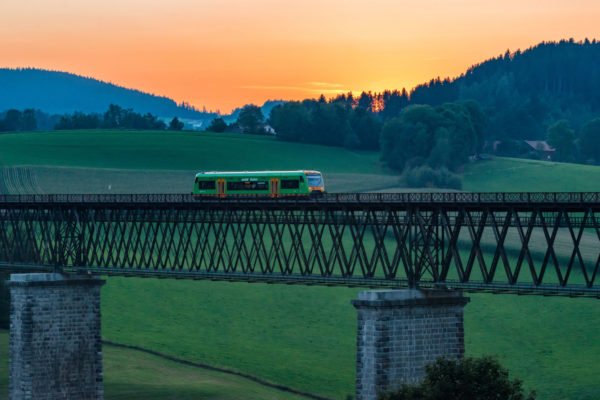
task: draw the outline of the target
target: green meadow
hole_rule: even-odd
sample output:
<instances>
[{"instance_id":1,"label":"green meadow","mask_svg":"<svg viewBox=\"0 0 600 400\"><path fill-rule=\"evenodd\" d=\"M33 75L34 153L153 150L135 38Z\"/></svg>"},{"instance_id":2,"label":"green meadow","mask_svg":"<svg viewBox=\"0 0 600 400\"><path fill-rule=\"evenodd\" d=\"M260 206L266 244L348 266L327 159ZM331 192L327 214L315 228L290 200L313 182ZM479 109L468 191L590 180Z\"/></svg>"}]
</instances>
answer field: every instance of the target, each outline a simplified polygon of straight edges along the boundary
<instances>
[{"instance_id":1,"label":"green meadow","mask_svg":"<svg viewBox=\"0 0 600 400\"><path fill-rule=\"evenodd\" d=\"M144 347L184 359L241 371L278 383L338 399L354 393L356 314L350 303L359 290L343 288L122 278L109 278L102 295L103 337L107 340ZM337 148L287 143L264 137L182 132L100 132L83 131L0 135L0 166L3 170L3 191L13 193L34 191L39 193L105 191L122 192L189 192L195 170L312 168L322 170L330 191L386 190L398 186L398 178L381 167L377 153L359 153ZM597 300L472 294L465 316L466 349L469 355L494 354L541 399L600 399L599 373L600 342L595 337L600 328ZM467 165L464 171L464 189L474 191L599 191L600 167L498 158ZM107 398L127 398L125 389L148 394L145 398L186 398L174 396L180 383L182 390L215 391L214 398L237 398L221 386L189 387L194 371L182 371L176 376L191 377L172 384L163 379L166 363L105 346ZM122 372L111 359L132 359ZM131 365L138 362L147 364L148 368ZM157 383L144 386L141 381Z\"/></svg>"},{"instance_id":2,"label":"green meadow","mask_svg":"<svg viewBox=\"0 0 600 400\"><path fill-rule=\"evenodd\" d=\"M495 159L467 165L463 174L464 182L463 189L469 191L482 191L499 192L503 191L526 192L561 191L588 191L592 192L600 191L600 167L588 165L549 162L543 161L502 158Z\"/></svg>"},{"instance_id":3,"label":"green meadow","mask_svg":"<svg viewBox=\"0 0 600 400\"><path fill-rule=\"evenodd\" d=\"M104 381L105 399L122 400L162 400L166 399L181 400L234 400L238 399L261 400L299 400L307 397L284 392L280 390L259 385L244 378L200 368L195 368L138 351L118 348L106 344L103 348ZM7 398L8 388L8 331L0 331L0 398Z\"/></svg>"},{"instance_id":4,"label":"green meadow","mask_svg":"<svg viewBox=\"0 0 600 400\"><path fill-rule=\"evenodd\" d=\"M312 145L301 145L283 142L271 137L230 134L199 133L195 132L133 131L58 131L21 134L3 134L0 138L0 165L35 165L126 169L181 170L237 170L277 168L282 169L323 169L329 172L358 173L381 173L377 154L352 152L341 148Z\"/></svg>"}]
</instances>

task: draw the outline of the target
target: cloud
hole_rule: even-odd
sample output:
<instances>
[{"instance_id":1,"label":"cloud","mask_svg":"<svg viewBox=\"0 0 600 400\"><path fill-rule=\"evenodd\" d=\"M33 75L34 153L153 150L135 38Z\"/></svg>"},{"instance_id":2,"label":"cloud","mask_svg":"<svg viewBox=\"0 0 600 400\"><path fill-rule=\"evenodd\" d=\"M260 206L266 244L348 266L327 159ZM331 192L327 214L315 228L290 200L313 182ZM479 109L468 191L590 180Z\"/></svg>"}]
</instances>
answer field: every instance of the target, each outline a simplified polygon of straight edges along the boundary
<instances>
[{"instance_id":1,"label":"cloud","mask_svg":"<svg viewBox=\"0 0 600 400\"><path fill-rule=\"evenodd\" d=\"M276 85L245 85L240 87L240 88L245 89L249 89L270 90L284 90L303 91L310 90L310 89L303 87L296 86Z\"/></svg>"},{"instance_id":2,"label":"cloud","mask_svg":"<svg viewBox=\"0 0 600 400\"><path fill-rule=\"evenodd\" d=\"M309 85L324 88L331 88L329 89L338 88L342 88L344 85L340 83L321 82L317 81L306 82Z\"/></svg>"},{"instance_id":3,"label":"cloud","mask_svg":"<svg viewBox=\"0 0 600 400\"><path fill-rule=\"evenodd\" d=\"M335 94L346 93L352 90L344 88L342 84L321 82L308 82L308 86L279 85L246 85L239 87L243 89L276 90L296 91L315 94Z\"/></svg>"}]
</instances>

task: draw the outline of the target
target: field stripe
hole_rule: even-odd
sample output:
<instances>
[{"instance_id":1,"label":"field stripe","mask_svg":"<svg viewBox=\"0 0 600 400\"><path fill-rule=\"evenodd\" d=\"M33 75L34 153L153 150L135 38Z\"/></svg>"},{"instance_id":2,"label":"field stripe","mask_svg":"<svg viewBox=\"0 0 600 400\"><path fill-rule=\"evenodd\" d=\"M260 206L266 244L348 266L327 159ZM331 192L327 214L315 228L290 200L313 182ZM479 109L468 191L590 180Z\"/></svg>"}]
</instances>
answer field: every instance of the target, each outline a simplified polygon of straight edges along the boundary
<instances>
[{"instance_id":1,"label":"field stripe","mask_svg":"<svg viewBox=\"0 0 600 400\"><path fill-rule=\"evenodd\" d=\"M259 384L263 386L289 393L302 396L310 399L321 400L333 400L333 399L315 394L296 389L291 387L271 382L256 376L226 368L217 367L207 364L194 362L169 355L142 347L133 345L129 345L107 340L102 340L102 344L111 346L116 348L120 348L137 351L151 355L183 365L224 373L244 378Z\"/></svg>"}]
</instances>

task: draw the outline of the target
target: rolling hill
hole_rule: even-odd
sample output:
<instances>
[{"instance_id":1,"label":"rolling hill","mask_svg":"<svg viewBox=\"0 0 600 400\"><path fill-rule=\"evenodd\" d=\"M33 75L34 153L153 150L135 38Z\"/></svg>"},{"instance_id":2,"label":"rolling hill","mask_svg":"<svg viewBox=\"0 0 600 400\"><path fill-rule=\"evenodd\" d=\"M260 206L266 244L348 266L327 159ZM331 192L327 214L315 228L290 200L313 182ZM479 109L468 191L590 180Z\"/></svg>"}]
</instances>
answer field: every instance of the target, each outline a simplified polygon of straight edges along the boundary
<instances>
[{"instance_id":1,"label":"rolling hill","mask_svg":"<svg viewBox=\"0 0 600 400\"><path fill-rule=\"evenodd\" d=\"M12 69L0 68L0 112L12 108L21 110L29 108L38 109L50 114L61 114L77 112L98 113L104 112L110 104L116 104L126 109L130 108L139 113L150 113L160 117L171 118L175 116L181 118L210 121L216 114L201 112L189 107L179 105L171 99L120 86L106 82L65 72L29 68L23 69Z\"/></svg>"},{"instance_id":2,"label":"rolling hill","mask_svg":"<svg viewBox=\"0 0 600 400\"><path fill-rule=\"evenodd\" d=\"M103 337L111 341L140 346L189 360L240 370L278 383L340 399L353 394L356 344L356 314L350 303L359 289L123 278L109 278L102 295ZM323 171L328 182L336 183L336 191L372 190L397 185L397 178L381 168L377 153L350 151L346 149L281 142L271 138L228 134L149 132L79 132L9 134L0 136L0 167L10 170L11 182L23 191L35 187L46 193L59 186L63 190L84 191L91 180L105 183L108 178L119 182L120 191L129 189L169 192L176 183L185 190L189 172L199 169L317 168ZM600 326L597 316L598 300L479 294L470 294L471 302L465 309L466 350L469 355L496 354L513 375L524 380L527 387L536 390L541 400L598 399L600 390L597 384L600 343L594 338ZM600 167L498 158L467 165L464 172L464 188L475 191L558 191L565 190L598 191ZM127 371L130 380L122 379L119 384L137 384L133 372ZM114 372L111 362L107 362L107 380ZM159 383L155 390L166 392ZM374 176L383 180L374 185Z\"/></svg>"}]
</instances>

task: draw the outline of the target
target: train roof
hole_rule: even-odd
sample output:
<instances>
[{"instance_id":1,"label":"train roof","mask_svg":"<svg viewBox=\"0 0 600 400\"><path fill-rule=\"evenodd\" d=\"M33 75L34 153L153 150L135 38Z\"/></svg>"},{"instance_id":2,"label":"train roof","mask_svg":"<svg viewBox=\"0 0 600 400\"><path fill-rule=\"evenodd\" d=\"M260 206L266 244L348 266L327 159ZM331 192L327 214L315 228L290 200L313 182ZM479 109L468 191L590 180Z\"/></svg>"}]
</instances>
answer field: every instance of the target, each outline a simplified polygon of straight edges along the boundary
<instances>
[{"instance_id":1,"label":"train roof","mask_svg":"<svg viewBox=\"0 0 600 400\"><path fill-rule=\"evenodd\" d=\"M322 174L318 171L314 170L292 170L288 171L203 171L196 174L196 177L205 176L221 176L226 177L249 176L286 176L293 175L316 174Z\"/></svg>"}]
</instances>

